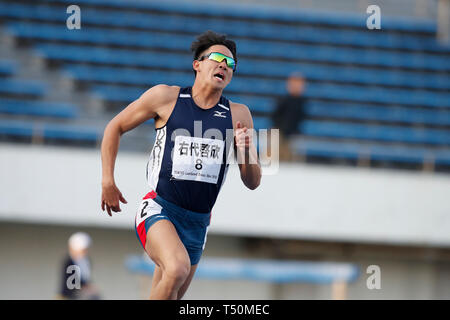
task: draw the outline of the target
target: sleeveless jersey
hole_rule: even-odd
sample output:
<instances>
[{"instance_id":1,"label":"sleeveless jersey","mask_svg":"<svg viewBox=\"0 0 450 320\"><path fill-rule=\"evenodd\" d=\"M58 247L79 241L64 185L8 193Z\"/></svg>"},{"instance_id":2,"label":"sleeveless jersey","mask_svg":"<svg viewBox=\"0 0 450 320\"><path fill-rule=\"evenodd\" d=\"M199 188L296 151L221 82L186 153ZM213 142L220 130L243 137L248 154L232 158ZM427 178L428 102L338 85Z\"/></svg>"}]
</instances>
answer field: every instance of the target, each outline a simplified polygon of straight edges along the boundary
<instances>
[{"instance_id":1,"label":"sleeveless jersey","mask_svg":"<svg viewBox=\"0 0 450 320\"><path fill-rule=\"evenodd\" d=\"M227 160L234 144L233 128L229 100L222 96L219 101L213 108L203 109L196 105L191 95L192 87L181 88L174 108L166 124L162 127L156 129L156 138L147 165L147 181L151 188L164 199L190 211L205 213L210 213L225 180L229 164Z\"/></svg>"}]
</instances>

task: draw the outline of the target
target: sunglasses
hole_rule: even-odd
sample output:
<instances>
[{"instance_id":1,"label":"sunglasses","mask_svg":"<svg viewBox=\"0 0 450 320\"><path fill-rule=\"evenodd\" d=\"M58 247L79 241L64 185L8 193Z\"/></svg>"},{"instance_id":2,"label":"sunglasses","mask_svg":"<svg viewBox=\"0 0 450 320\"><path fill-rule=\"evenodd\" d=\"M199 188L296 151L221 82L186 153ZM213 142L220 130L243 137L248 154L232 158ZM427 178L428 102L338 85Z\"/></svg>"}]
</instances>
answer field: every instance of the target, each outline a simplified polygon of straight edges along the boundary
<instances>
[{"instance_id":1,"label":"sunglasses","mask_svg":"<svg viewBox=\"0 0 450 320\"><path fill-rule=\"evenodd\" d=\"M230 57L220 53L216 52L212 52L199 58L198 61L202 61L206 58L221 63L225 58L227 66L233 70L234 72L236 69L236 63L234 59Z\"/></svg>"}]
</instances>

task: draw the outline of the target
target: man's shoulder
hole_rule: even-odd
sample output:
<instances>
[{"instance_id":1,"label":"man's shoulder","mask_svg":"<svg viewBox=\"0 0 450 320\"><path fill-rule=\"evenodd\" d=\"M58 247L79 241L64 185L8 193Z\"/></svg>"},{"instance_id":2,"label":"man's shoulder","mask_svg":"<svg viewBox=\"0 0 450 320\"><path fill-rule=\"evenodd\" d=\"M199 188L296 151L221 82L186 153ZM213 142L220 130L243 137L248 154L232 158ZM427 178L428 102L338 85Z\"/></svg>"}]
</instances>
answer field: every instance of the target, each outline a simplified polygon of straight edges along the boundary
<instances>
[{"instance_id":1,"label":"man's shoulder","mask_svg":"<svg viewBox=\"0 0 450 320\"><path fill-rule=\"evenodd\" d=\"M233 126L235 125L236 121L240 121L245 126L249 127L252 123L252 116L249 108L247 105L230 101L230 107L232 115L233 121Z\"/></svg>"},{"instance_id":2,"label":"man's shoulder","mask_svg":"<svg viewBox=\"0 0 450 320\"><path fill-rule=\"evenodd\" d=\"M152 87L146 91L140 96L139 100L142 106L144 106L158 115L159 115L167 109L174 105L177 100L180 88L177 86L171 86L164 84L159 84Z\"/></svg>"},{"instance_id":3,"label":"man's shoulder","mask_svg":"<svg viewBox=\"0 0 450 320\"><path fill-rule=\"evenodd\" d=\"M146 91L143 95L144 97L147 96L151 96L153 100L154 99L157 99L163 101L167 101L172 100L177 98L180 90L180 86L171 86L164 84L159 84L152 87Z\"/></svg>"},{"instance_id":4,"label":"man's shoulder","mask_svg":"<svg viewBox=\"0 0 450 320\"><path fill-rule=\"evenodd\" d=\"M168 92L177 92L181 89L180 88L179 86L163 84L158 84L151 88L155 88L156 90Z\"/></svg>"},{"instance_id":5,"label":"man's shoulder","mask_svg":"<svg viewBox=\"0 0 450 320\"><path fill-rule=\"evenodd\" d=\"M230 108L232 111L239 112L249 112L249 109L247 105L241 103L233 102L230 100L229 99Z\"/></svg>"}]
</instances>

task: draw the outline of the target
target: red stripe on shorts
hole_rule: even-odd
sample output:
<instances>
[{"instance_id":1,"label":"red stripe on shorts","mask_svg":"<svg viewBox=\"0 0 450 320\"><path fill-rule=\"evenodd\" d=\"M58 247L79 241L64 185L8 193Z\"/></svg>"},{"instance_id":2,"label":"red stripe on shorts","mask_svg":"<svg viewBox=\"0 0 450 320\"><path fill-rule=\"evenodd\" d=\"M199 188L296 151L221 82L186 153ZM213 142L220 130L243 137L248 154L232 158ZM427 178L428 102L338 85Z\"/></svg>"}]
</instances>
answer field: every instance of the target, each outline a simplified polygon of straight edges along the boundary
<instances>
[{"instance_id":1,"label":"red stripe on shorts","mask_svg":"<svg viewBox=\"0 0 450 320\"><path fill-rule=\"evenodd\" d=\"M143 199L143 200L148 199L150 199L148 198L152 199L156 198L157 194L156 192L152 190L153 191L151 191L148 193L147 194Z\"/></svg>"},{"instance_id":2,"label":"red stripe on shorts","mask_svg":"<svg viewBox=\"0 0 450 320\"><path fill-rule=\"evenodd\" d=\"M145 250L146 238L147 236L145 228L145 220L141 222L137 228L137 232L140 240Z\"/></svg>"}]
</instances>

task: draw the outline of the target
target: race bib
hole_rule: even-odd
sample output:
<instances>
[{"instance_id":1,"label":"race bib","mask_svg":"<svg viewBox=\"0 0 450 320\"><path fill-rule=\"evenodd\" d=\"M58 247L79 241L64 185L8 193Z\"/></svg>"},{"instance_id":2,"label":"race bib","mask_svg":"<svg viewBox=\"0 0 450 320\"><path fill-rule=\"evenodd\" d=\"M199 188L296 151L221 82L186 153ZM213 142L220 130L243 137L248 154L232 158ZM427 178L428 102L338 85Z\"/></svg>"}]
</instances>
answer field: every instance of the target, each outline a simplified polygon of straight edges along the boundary
<instances>
[{"instance_id":1,"label":"race bib","mask_svg":"<svg viewBox=\"0 0 450 320\"><path fill-rule=\"evenodd\" d=\"M160 205L150 198L146 199L143 199L136 213L136 227L138 227L142 221L146 220L149 217L156 214L160 214L162 209Z\"/></svg>"},{"instance_id":2,"label":"race bib","mask_svg":"<svg viewBox=\"0 0 450 320\"><path fill-rule=\"evenodd\" d=\"M224 144L223 140L184 136L183 136L176 136L173 154L172 177L176 179L197 181L216 184L217 182L223 160Z\"/></svg>"}]
</instances>

